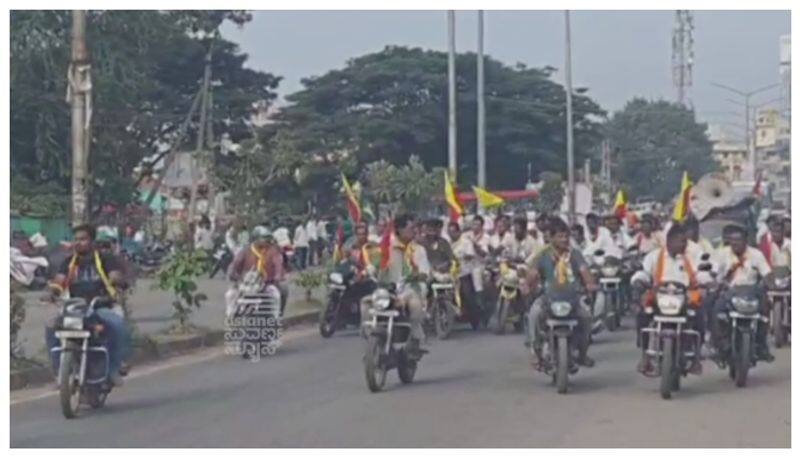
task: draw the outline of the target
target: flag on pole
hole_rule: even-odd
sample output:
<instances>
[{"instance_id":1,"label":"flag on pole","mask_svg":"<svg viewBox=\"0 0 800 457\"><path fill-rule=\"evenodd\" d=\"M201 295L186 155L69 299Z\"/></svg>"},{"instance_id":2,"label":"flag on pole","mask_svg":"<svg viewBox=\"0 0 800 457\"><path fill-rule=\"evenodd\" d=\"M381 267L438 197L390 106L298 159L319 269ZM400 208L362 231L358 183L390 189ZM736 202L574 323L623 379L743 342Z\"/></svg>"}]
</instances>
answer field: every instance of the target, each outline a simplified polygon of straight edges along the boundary
<instances>
[{"instance_id":1,"label":"flag on pole","mask_svg":"<svg viewBox=\"0 0 800 457\"><path fill-rule=\"evenodd\" d=\"M347 201L347 209L350 216L354 223L358 224L361 220L361 211L359 203L357 198L353 190L344 174L342 172L342 179Z\"/></svg>"},{"instance_id":2,"label":"flag on pole","mask_svg":"<svg viewBox=\"0 0 800 457\"><path fill-rule=\"evenodd\" d=\"M620 218L624 218L627 216L628 204L627 197L623 191L620 188L617 193L613 210L615 215Z\"/></svg>"},{"instance_id":3,"label":"flag on pole","mask_svg":"<svg viewBox=\"0 0 800 457\"><path fill-rule=\"evenodd\" d=\"M689 199L692 183L686 170L683 175L680 194L678 201L674 209L673 220L677 222L683 222L687 217L690 211L689 206Z\"/></svg>"},{"instance_id":4,"label":"flag on pole","mask_svg":"<svg viewBox=\"0 0 800 457\"><path fill-rule=\"evenodd\" d=\"M381 271L385 271L388 267L391 253L391 243L392 233L394 230L393 220L389 219L386 224L382 236L380 244L380 251L381 255L380 268Z\"/></svg>"},{"instance_id":5,"label":"flag on pole","mask_svg":"<svg viewBox=\"0 0 800 457\"><path fill-rule=\"evenodd\" d=\"M450 216L450 221L457 221L464 213L464 208L458 196L456 186L450 178L446 169L444 173L445 181L445 198L449 208Z\"/></svg>"},{"instance_id":6,"label":"flag on pole","mask_svg":"<svg viewBox=\"0 0 800 457\"><path fill-rule=\"evenodd\" d=\"M479 187L473 186L474 191L478 201L481 206L486 209L502 205L505 201L503 198L486 190Z\"/></svg>"}]
</instances>

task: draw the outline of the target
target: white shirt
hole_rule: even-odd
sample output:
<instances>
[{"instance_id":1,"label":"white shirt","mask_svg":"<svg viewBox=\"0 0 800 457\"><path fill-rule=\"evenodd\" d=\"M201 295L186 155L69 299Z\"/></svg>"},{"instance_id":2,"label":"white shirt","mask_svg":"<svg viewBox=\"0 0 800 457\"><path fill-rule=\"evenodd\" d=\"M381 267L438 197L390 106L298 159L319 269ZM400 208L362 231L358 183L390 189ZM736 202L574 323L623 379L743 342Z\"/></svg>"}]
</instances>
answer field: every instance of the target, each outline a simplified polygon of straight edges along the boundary
<instances>
[{"instance_id":1,"label":"white shirt","mask_svg":"<svg viewBox=\"0 0 800 457\"><path fill-rule=\"evenodd\" d=\"M512 234L512 236L505 239L503 243L503 255L513 259L522 259L526 264L530 264L533 259L545 246L528 234L522 240L518 240L517 237Z\"/></svg>"},{"instance_id":2,"label":"white shirt","mask_svg":"<svg viewBox=\"0 0 800 457\"><path fill-rule=\"evenodd\" d=\"M234 228L230 228L226 233L226 244L231 253L235 255L241 250L245 243L242 242L243 238L241 231L238 236L234 237Z\"/></svg>"},{"instance_id":3,"label":"white shirt","mask_svg":"<svg viewBox=\"0 0 800 457\"><path fill-rule=\"evenodd\" d=\"M484 230L480 235L476 236L474 232L471 230L461 235L467 241L472 242L476 244L484 251L488 253L489 248L490 244L490 237ZM484 263L482 259L479 258L476 251L476 266L481 265Z\"/></svg>"},{"instance_id":4,"label":"white shirt","mask_svg":"<svg viewBox=\"0 0 800 457\"><path fill-rule=\"evenodd\" d=\"M766 236L768 241L771 245L770 254L771 258L769 260L773 268L782 267L791 267L790 262L790 243L788 239L784 238L782 246L779 246L773 239L772 234L768 232L763 236Z\"/></svg>"},{"instance_id":5,"label":"white shirt","mask_svg":"<svg viewBox=\"0 0 800 457\"><path fill-rule=\"evenodd\" d=\"M317 238L320 240L327 240L328 234L327 235L326 225L324 221L320 220L317 224L317 230L316 228Z\"/></svg>"},{"instance_id":6,"label":"white shirt","mask_svg":"<svg viewBox=\"0 0 800 457\"><path fill-rule=\"evenodd\" d=\"M306 225L305 229L308 239L312 242L316 241L318 238L317 228L317 224L312 220L309 220Z\"/></svg>"},{"instance_id":7,"label":"white shirt","mask_svg":"<svg viewBox=\"0 0 800 457\"><path fill-rule=\"evenodd\" d=\"M199 227L195 230L194 239L194 245L195 249L211 250L213 247L212 233L211 230L203 227Z\"/></svg>"},{"instance_id":8,"label":"white shirt","mask_svg":"<svg viewBox=\"0 0 800 457\"><path fill-rule=\"evenodd\" d=\"M624 228L620 228L619 232L614 234L609 231L609 235L614 244L616 245L620 252L620 258L626 252L628 248L632 246L634 242L625 232Z\"/></svg>"},{"instance_id":9,"label":"white shirt","mask_svg":"<svg viewBox=\"0 0 800 457\"><path fill-rule=\"evenodd\" d=\"M279 247L284 248L289 246L292 244L291 241L288 228L284 227L280 227L274 231L273 235Z\"/></svg>"},{"instance_id":10,"label":"white shirt","mask_svg":"<svg viewBox=\"0 0 800 457\"><path fill-rule=\"evenodd\" d=\"M770 273L771 269L762 253L757 249L747 246L744 256L743 266L737 268L729 282L731 286L753 285L757 284L759 277L764 277ZM719 264L720 277L724 280L728 277L730 271L734 269L739 262L738 258L733 252L730 246L725 246L717 251L717 257Z\"/></svg>"},{"instance_id":11,"label":"white shirt","mask_svg":"<svg viewBox=\"0 0 800 457\"><path fill-rule=\"evenodd\" d=\"M661 238L658 233L654 232L648 237L643 234L644 233L639 233L632 239L633 241L632 245L635 246L640 253L646 254L661 247L665 246L665 244Z\"/></svg>"},{"instance_id":12,"label":"white shirt","mask_svg":"<svg viewBox=\"0 0 800 457\"><path fill-rule=\"evenodd\" d=\"M499 249L509 242L512 237L513 239L513 234L511 230L507 230L502 236L498 233L492 234L489 238L489 245L492 249L497 250Z\"/></svg>"},{"instance_id":13,"label":"white shirt","mask_svg":"<svg viewBox=\"0 0 800 457\"><path fill-rule=\"evenodd\" d=\"M472 242L463 235L456 241L451 243L451 247L456 258L457 258L459 266L459 276L463 276L471 274L474 268L476 254ZM468 256L473 258L469 261L465 259Z\"/></svg>"},{"instance_id":14,"label":"white shirt","mask_svg":"<svg viewBox=\"0 0 800 457\"><path fill-rule=\"evenodd\" d=\"M594 257L594 252L598 250L602 250L605 252L605 256L622 257L622 253L618 246L614 242L608 229L604 227L599 227L598 230L597 236L594 240L588 228L586 229L585 242L583 253L585 258L590 259Z\"/></svg>"},{"instance_id":15,"label":"white shirt","mask_svg":"<svg viewBox=\"0 0 800 457\"><path fill-rule=\"evenodd\" d=\"M381 279L395 283L402 287L405 283L404 271L405 257L405 252L402 248L401 244L397 238L393 236L391 252L385 276ZM407 249L411 249L413 261L417 268L417 273L430 275L431 269L427 256L425 248L413 240Z\"/></svg>"},{"instance_id":16,"label":"white shirt","mask_svg":"<svg viewBox=\"0 0 800 457\"><path fill-rule=\"evenodd\" d=\"M675 257L670 256L668 252L665 253L663 272L662 272L661 283L671 281L680 283L687 287L690 287L690 279L688 271L685 269L684 254L679 254ZM657 249L646 255L642 262L643 270L649 277L652 283L656 281L655 274L662 249ZM697 264L689 258L689 263L696 276L697 272Z\"/></svg>"},{"instance_id":17,"label":"white shirt","mask_svg":"<svg viewBox=\"0 0 800 457\"><path fill-rule=\"evenodd\" d=\"M294 236L294 246L297 248L309 247L309 239L304 226L300 225L295 229Z\"/></svg>"}]
</instances>

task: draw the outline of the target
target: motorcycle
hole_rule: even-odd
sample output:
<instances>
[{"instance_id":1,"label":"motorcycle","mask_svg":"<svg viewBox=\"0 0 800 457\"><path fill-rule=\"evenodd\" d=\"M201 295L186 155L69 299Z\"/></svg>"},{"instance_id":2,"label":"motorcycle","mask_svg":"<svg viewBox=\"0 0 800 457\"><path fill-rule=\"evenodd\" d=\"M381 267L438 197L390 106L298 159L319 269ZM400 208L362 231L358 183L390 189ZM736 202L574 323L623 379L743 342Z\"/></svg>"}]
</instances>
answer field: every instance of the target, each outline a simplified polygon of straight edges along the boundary
<instances>
[{"instance_id":1,"label":"motorcycle","mask_svg":"<svg viewBox=\"0 0 800 457\"><path fill-rule=\"evenodd\" d=\"M55 325L55 337L60 340L60 346L51 350L59 357L58 380L60 403L63 415L68 419L75 418L81 405L87 404L93 409L102 408L113 386L110 380L109 365L110 361L103 324L97 318L94 312L98 307L111 305L111 299L94 298L88 305L85 300L77 298L64 301Z\"/></svg>"},{"instance_id":2,"label":"motorcycle","mask_svg":"<svg viewBox=\"0 0 800 457\"><path fill-rule=\"evenodd\" d=\"M680 378L687 375L693 363L699 361L702 336L691 325L696 314L695 310L687 305L687 288L682 283L666 281L656 290L655 306L646 308L645 312L652 315L650 325L641 329L641 336L649 335L649 344L641 346L645 356L654 361L655 372L645 373L647 377L660 377L660 394L663 399L671 399L672 392L680 390Z\"/></svg>"},{"instance_id":3,"label":"motorcycle","mask_svg":"<svg viewBox=\"0 0 800 457\"><path fill-rule=\"evenodd\" d=\"M526 270L523 262L502 261L500 263L499 286L496 310L495 311L495 333L501 335L505 333L506 325L511 322L516 333L522 332L526 321L525 317L528 311L530 304L522 296L520 292L520 284L526 276Z\"/></svg>"},{"instance_id":4,"label":"motorcycle","mask_svg":"<svg viewBox=\"0 0 800 457\"><path fill-rule=\"evenodd\" d=\"M359 301L364 295L372 293L375 288L375 282L370 278L358 278L354 265L350 262L338 264L328 277L328 300L325 307L321 310L319 320L319 329L322 337L329 338L340 328L344 325L360 326L361 322Z\"/></svg>"},{"instance_id":5,"label":"motorcycle","mask_svg":"<svg viewBox=\"0 0 800 457\"><path fill-rule=\"evenodd\" d=\"M620 325L623 312L623 300L621 271L622 263L620 259L610 256L605 256L604 250L597 250L594 254L594 260L591 269L592 274L596 276L601 287L600 293L602 294L604 305L601 320L610 331L615 331Z\"/></svg>"},{"instance_id":6,"label":"motorcycle","mask_svg":"<svg viewBox=\"0 0 800 457\"><path fill-rule=\"evenodd\" d=\"M726 312L720 312L716 317L721 322L727 336L730 340L730 349L724 352L726 356L721 359L722 368L728 365L730 379L734 380L737 387L745 387L750 368L756 366L757 358L755 349L758 324L760 320L766 324L770 321L759 312L759 299L756 285L745 285L731 287L731 298L728 304Z\"/></svg>"},{"instance_id":7,"label":"motorcycle","mask_svg":"<svg viewBox=\"0 0 800 457\"><path fill-rule=\"evenodd\" d=\"M371 392L380 392L384 387L388 371L396 368L400 379L403 384L412 383L415 376L419 359L411 356L407 353L406 345L410 338L411 330L407 309L397 309L397 303L396 286L392 284L387 287L379 287L369 296L365 298L369 305L370 320L364 323L368 335L365 354L363 359L367 386Z\"/></svg>"},{"instance_id":8,"label":"motorcycle","mask_svg":"<svg viewBox=\"0 0 800 457\"><path fill-rule=\"evenodd\" d=\"M437 265L432 271L432 278L430 284L430 294L428 302L428 322L431 324L438 339L443 340L448 338L451 332L456 319L457 310L455 296L455 287L452 275L450 271L450 265Z\"/></svg>"},{"instance_id":9,"label":"motorcycle","mask_svg":"<svg viewBox=\"0 0 800 457\"><path fill-rule=\"evenodd\" d=\"M556 385L558 393L565 394L568 388L568 376L578 372L575 353L578 349L575 332L579 322L576 316L577 307L580 306L580 296L572 290L554 293L547 292L544 297L543 310L546 314L546 322L547 332L544 347L542 348L543 362L539 369L545 373L552 376L552 383Z\"/></svg>"},{"instance_id":10,"label":"motorcycle","mask_svg":"<svg viewBox=\"0 0 800 457\"><path fill-rule=\"evenodd\" d=\"M791 330L791 292L790 271L788 267L779 267L774 269L770 275L766 278L767 294L771 308L771 315L770 322L776 348L780 348L787 344Z\"/></svg>"},{"instance_id":11,"label":"motorcycle","mask_svg":"<svg viewBox=\"0 0 800 457\"><path fill-rule=\"evenodd\" d=\"M221 271L226 272L234 257L233 254L225 243L220 243L212 256L212 261L213 263L210 271L209 278L213 279L216 274Z\"/></svg>"},{"instance_id":12,"label":"motorcycle","mask_svg":"<svg viewBox=\"0 0 800 457\"><path fill-rule=\"evenodd\" d=\"M273 355L277 349L283 332L280 311L280 292L274 284L264 284L259 271L249 271L237 286L237 294L231 318L233 317L231 337L226 334L226 338L234 340L237 345L239 354L245 359L258 361L262 355Z\"/></svg>"}]
</instances>

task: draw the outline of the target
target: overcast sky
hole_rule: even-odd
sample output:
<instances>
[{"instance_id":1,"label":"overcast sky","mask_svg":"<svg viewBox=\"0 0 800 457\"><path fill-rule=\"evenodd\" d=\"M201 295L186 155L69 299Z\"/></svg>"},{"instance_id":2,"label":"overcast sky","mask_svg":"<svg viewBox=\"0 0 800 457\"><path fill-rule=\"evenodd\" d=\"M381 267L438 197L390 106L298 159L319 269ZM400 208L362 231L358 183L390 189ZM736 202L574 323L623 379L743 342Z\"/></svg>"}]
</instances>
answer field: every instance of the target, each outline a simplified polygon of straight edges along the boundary
<instances>
[{"instance_id":1,"label":"overcast sky","mask_svg":"<svg viewBox=\"0 0 800 457\"><path fill-rule=\"evenodd\" d=\"M301 88L300 78L312 75L320 75L333 68L342 68L348 58L380 50L387 45L401 45L446 50L446 12L440 11L254 11L254 20L242 29L227 25L223 33L250 55L249 66L285 77L278 92L285 95ZM575 85L588 87L591 95L605 108L613 111L635 96L674 99L676 93L671 81L671 37L675 11L576 11L572 13L573 77ZM737 118L723 112L741 110L738 106L726 101L732 95L710 85L711 80L747 91L779 81L779 36L790 33L790 13L786 11L695 11L695 82L689 93L699 116L708 121L742 122ZM563 11L486 11L485 53L506 63L524 62L530 66L550 65L563 69L564 33ZM477 12L460 10L457 14L457 51L476 50ZM780 96L778 89L754 96L754 101L766 101Z\"/></svg>"}]
</instances>

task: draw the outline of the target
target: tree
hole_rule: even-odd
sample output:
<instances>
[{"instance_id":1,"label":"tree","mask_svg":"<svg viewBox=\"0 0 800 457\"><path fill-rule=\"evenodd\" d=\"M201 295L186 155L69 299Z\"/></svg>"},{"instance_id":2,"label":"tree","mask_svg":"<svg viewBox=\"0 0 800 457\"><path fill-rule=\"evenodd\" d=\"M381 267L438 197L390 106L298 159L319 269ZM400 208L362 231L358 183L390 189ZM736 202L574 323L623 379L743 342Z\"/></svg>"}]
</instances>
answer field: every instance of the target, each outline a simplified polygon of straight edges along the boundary
<instances>
[{"instance_id":1,"label":"tree","mask_svg":"<svg viewBox=\"0 0 800 457\"><path fill-rule=\"evenodd\" d=\"M671 200L679 191L682 173L687 170L695 181L702 175L716 169L711 144L706 135L706 124L697 122L693 111L679 104L662 101L650 101L640 98L635 98L627 103L623 109L615 113L606 126L607 135L612 145L618 180L628 186L630 196L651 196L661 201Z\"/></svg>"},{"instance_id":2,"label":"tree","mask_svg":"<svg viewBox=\"0 0 800 457\"><path fill-rule=\"evenodd\" d=\"M365 164L378 160L397 165L406 163L410 155L418 155L425 168L447 166L447 54L442 52L391 46L379 52L354 58L342 69L332 70L321 76L303 79L304 89L286 98L293 104L280 113L279 120L293 131L301 151L312 156L332 156L334 165L359 170ZM534 172L561 171L566 167L565 144L565 90L552 80L553 68L533 69L520 64L512 67L486 57L488 186L522 187L526 180L525 164L531 163ZM457 55L459 182L473 182L476 175L476 140L475 53ZM577 163L591 154L600 138L599 123L605 112L580 89L573 98Z\"/></svg>"},{"instance_id":3,"label":"tree","mask_svg":"<svg viewBox=\"0 0 800 457\"><path fill-rule=\"evenodd\" d=\"M444 180L442 167L427 171L417 156L413 155L409 159L407 165L397 166L382 160L370 163L365 168L363 173L365 188L364 197L377 205L398 205L394 210L402 209L412 211L419 211L430 210L435 206L432 202L431 196L443 195Z\"/></svg>"},{"instance_id":4,"label":"tree","mask_svg":"<svg viewBox=\"0 0 800 457\"><path fill-rule=\"evenodd\" d=\"M250 134L246 124L256 102L272 102L280 77L243 67L248 55L239 52L237 45L219 38L215 31L223 20L231 20L241 25L250 19L248 13L239 11L92 11L87 14L87 40L91 51L93 92L91 161L93 184L94 205L105 202L126 203L132 197L135 180L132 172L145 158L172 141L199 88L208 46L213 40L213 105L211 109L215 134L228 133L237 140ZM69 146L69 107L65 99L69 49L70 11L14 11L11 15L11 161L13 177L24 177L29 183L40 184L53 181L60 185L62 194L68 194L71 156ZM14 193L18 191L17 180L12 178Z\"/></svg>"}]
</instances>

